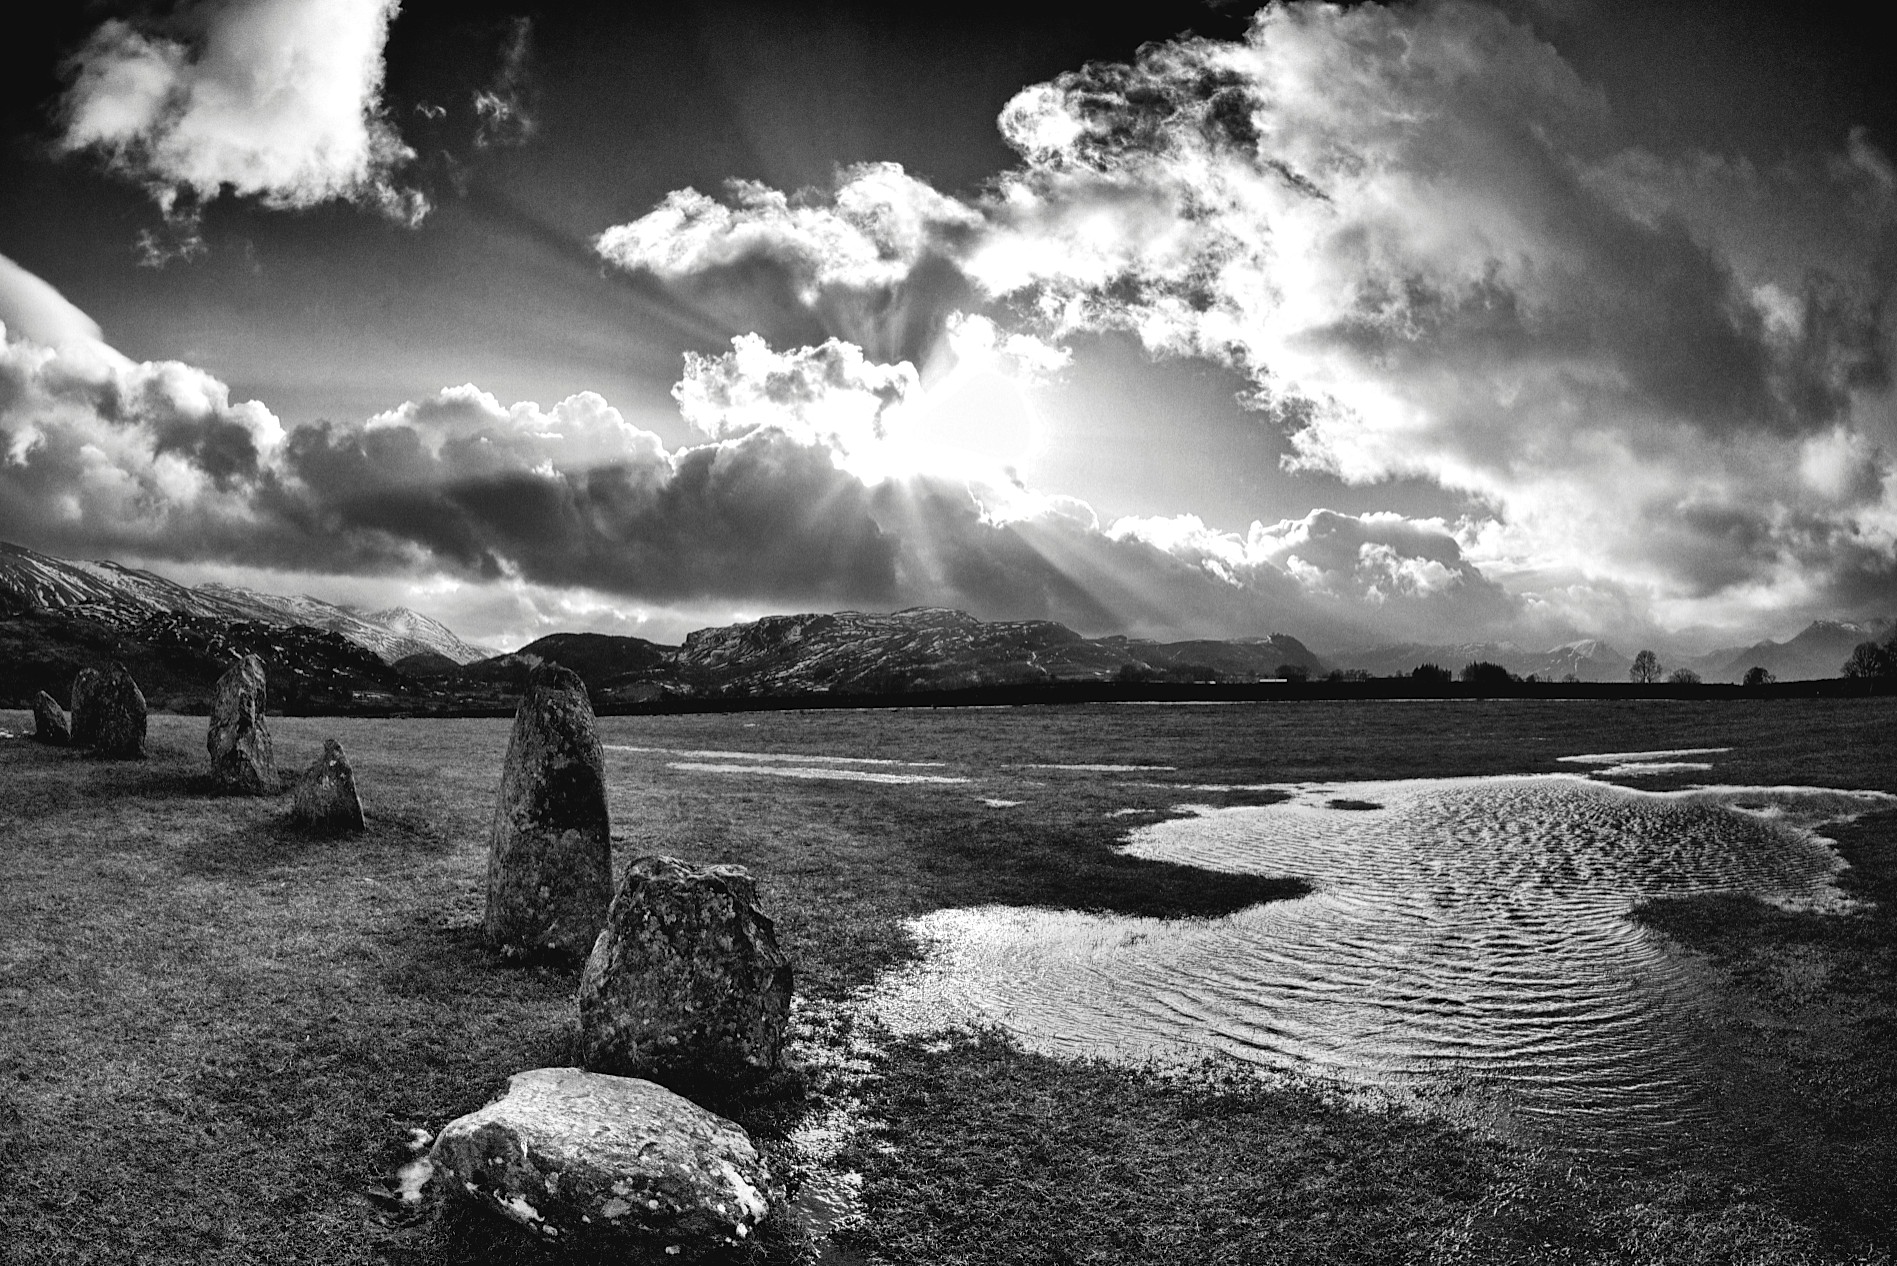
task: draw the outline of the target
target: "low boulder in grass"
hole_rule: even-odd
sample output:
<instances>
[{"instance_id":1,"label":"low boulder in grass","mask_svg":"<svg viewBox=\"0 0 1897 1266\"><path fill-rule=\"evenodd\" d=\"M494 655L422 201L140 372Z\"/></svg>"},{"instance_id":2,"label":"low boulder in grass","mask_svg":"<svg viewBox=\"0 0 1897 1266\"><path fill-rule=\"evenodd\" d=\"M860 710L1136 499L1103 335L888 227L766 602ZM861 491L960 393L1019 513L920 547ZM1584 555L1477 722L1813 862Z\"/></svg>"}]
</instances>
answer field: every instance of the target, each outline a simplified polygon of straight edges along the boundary
<instances>
[{"instance_id":1,"label":"low boulder in grass","mask_svg":"<svg viewBox=\"0 0 1897 1266\"><path fill-rule=\"evenodd\" d=\"M114 662L108 671L102 675L89 701L97 716L94 746L99 755L117 759L142 759L146 757L147 713L146 700L131 674L122 663Z\"/></svg>"},{"instance_id":2,"label":"low boulder in grass","mask_svg":"<svg viewBox=\"0 0 1897 1266\"><path fill-rule=\"evenodd\" d=\"M649 1081L597 1074L576 1068L543 1068L515 1074L501 1098L445 1126L431 1148L432 1182L510 1219L544 1241L627 1252L638 1260L691 1261L744 1245L769 1211L772 1180L744 1129Z\"/></svg>"},{"instance_id":3,"label":"low boulder in grass","mask_svg":"<svg viewBox=\"0 0 1897 1266\"><path fill-rule=\"evenodd\" d=\"M82 668L75 676L69 692L69 701L71 712L71 742L73 746L91 747L96 744L99 726L99 715L95 700L103 675L94 668Z\"/></svg>"},{"instance_id":4,"label":"low boulder in grass","mask_svg":"<svg viewBox=\"0 0 1897 1266\"><path fill-rule=\"evenodd\" d=\"M338 740L330 738L325 741L323 752L300 776L294 790L292 821L314 829L335 832L363 831L366 824L352 769Z\"/></svg>"},{"instance_id":5,"label":"low boulder in grass","mask_svg":"<svg viewBox=\"0 0 1897 1266\"><path fill-rule=\"evenodd\" d=\"M65 746L71 743L71 730L65 714L56 701L44 691L39 691L34 701L35 737L40 742L56 746Z\"/></svg>"},{"instance_id":6,"label":"low boulder in grass","mask_svg":"<svg viewBox=\"0 0 1897 1266\"><path fill-rule=\"evenodd\" d=\"M491 829L484 935L506 955L549 958L574 964L584 960L603 924L612 895L610 823L604 788L603 757L586 688L576 673L555 664L541 664L532 671L515 717Z\"/></svg>"},{"instance_id":7,"label":"low boulder in grass","mask_svg":"<svg viewBox=\"0 0 1897 1266\"><path fill-rule=\"evenodd\" d=\"M777 945L772 921L758 908L754 880L743 867L722 865L700 868L667 856L637 858L629 867L582 974L578 996L583 1062L596 1071L649 1078L678 1087L742 1086L765 1077L777 1067L784 1043L792 986L791 964Z\"/></svg>"},{"instance_id":8,"label":"low boulder in grass","mask_svg":"<svg viewBox=\"0 0 1897 1266\"><path fill-rule=\"evenodd\" d=\"M254 795L273 794L280 790L271 735L264 716L267 703L267 677L263 661L255 653L245 655L220 677L214 688L206 741L213 782L223 792Z\"/></svg>"}]
</instances>

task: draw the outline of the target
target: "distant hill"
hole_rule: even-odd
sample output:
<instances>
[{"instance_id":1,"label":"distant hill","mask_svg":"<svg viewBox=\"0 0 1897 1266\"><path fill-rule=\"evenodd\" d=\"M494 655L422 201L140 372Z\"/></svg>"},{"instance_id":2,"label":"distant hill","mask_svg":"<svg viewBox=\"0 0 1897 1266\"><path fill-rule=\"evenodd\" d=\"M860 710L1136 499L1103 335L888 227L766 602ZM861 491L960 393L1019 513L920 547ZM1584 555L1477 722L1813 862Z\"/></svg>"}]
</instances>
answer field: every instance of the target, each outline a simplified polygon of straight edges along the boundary
<instances>
[{"instance_id":1,"label":"distant hill","mask_svg":"<svg viewBox=\"0 0 1897 1266\"><path fill-rule=\"evenodd\" d=\"M1099 638L1100 646L1123 649L1130 659L1149 666L1158 674L1193 680L1247 680L1277 677L1285 664L1298 665L1314 678L1328 672L1328 665L1297 639L1280 633L1265 637L1230 640L1200 639L1166 643L1120 637Z\"/></svg>"},{"instance_id":2,"label":"distant hill","mask_svg":"<svg viewBox=\"0 0 1897 1266\"><path fill-rule=\"evenodd\" d=\"M1728 652L1722 663L1703 673L1708 680L1738 681L1752 665L1763 667L1785 681L1838 677L1857 644L1886 637L1892 629L1891 620L1874 620L1865 622L1815 621L1787 642L1764 641L1736 652Z\"/></svg>"},{"instance_id":3,"label":"distant hill","mask_svg":"<svg viewBox=\"0 0 1897 1266\"><path fill-rule=\"evenodd\" d=\"M422 688L368 650L330 631L166 612L125 629L88 616L39 609L0 616L0 702L26 707L41 689L68 707L71 680L82 667L101 668L115 659L125 663L153 708L182 712L205 712L216 680L241 655L254 652L265 662L272 710L325 713L385 709L416 699Z\"/></svg>"},{"instance_id":4,"label":"distant hill","mask_svg":"<svg viewBox=\"0 0 1897 1266\"><path fill-rule=\"evenodd\" d=\"M113 563L63 560L0 541L0 614L40 610L95 620L114 628L130 629L155 616L164 614L256 623L284 628L302 626L334 632L390 663L407 656L430 651L462 664L490 656L493 651L467 643L437 621L402 607L367 613L306 596L288 597L210 583L191 589L154 573Z\"/></svg>"},{"instance_id":5,"label":"distant hill","mask_svg":"<svg viewBox=\"0 0 1897 1266\"><path fill-rule=\"evenodd\" d=\"M596 703L609 696L610 692L643 685L663 675L675 649L635 637L585 633L563 633L545 636L510 654L494 656L461 666L448 673L423 673L427 676L445 676L462 687L472 686L515 696L524 691L528 674L541 662L555 662L579 674ZM656 688L633 692L641 697L658 693Z\"/></svg>"},{"instance_id":6,"label":"distant hill","mask_svg":"<svg viewBox=\"0 0 1897 1266\"><path fill-rule=\"evenodd\" d=\"M893 613L838 612L789 614L695 631L677 648L636 638L557 633L509 654L426 675L470 704L521 691L533 664L552 660L578 672L598 704L638 703L663 698L755 698L906 693L1107 681L1248 681L1272 677L1288 662L1320 675L1325 665L1296 639L1282 635L1233 641L1154 642L1118 637L1090 639L1063 625L1047 621L984 621L950 608L915 608Z\"/></svg>"}]
</instances>

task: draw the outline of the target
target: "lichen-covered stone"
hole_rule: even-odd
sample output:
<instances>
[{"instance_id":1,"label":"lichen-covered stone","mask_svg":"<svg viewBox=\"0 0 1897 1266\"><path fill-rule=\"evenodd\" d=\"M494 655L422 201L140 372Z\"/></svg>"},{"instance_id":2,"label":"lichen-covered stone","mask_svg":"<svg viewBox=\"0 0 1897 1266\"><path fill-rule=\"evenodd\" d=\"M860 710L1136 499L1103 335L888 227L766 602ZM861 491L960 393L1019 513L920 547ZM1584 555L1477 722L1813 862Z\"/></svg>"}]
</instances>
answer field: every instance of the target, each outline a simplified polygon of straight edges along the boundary
<instances>
[{"instance_id":1,"label":"lichen-covered stone","mask_svg":"<svg viewBox=\"0 0 1897 1266\"><path fill-rule=\"evenodd\" d=\"M491 831L484 934L503 953L578 962L588 954L603 924L612 893L610 824L604 788L603 758L586 689L577 674L556 665L542 664L533 671L515 717Z\"/></svg>"},{"instance_id":2,"label":"lichen-covered stone","mask_svg":"<svg viewBox=\"0 0 1897 1266\"><path fill-rule=\"evenodd\" d=\"M280 790L271 737L265 717L267 701L267 677L263 661L255 653L245 655L219 678L213 692L206 742L213 782L223 791L250 795L273 794Z\"/></svg>"},{"instance_id":3,"label":"lichen-covered stone","mask_svg":"<svg viewBox=\"0 0 1897 1266\"><path fill-rule=\"evenodd\" d=\"M515 1074L502 1098L444 1127L429 1153L434 1184L508 1218L544 1241L625 1251L637 1260L690 1261L743 1246L770 1210L770 1173L742 1128L649 1081L596 1074L575 1068L545 1068Z\"/></svg>"},{"instance_id":4,"label":"lichen-covered stone","mask_svg":"<svg viewBox=\"0 0 1897 1266\"><path fill-rule=\"evenodd\" d=\"M325 741L323 753L300 775L294 791L292 820L312 828L330 831L360 831L365 829L365 819L350 765L338 740L330 738Z\"/></svg>"},{"instance_id":5,"label":"lichen-covered stone","mask_svg":"<svg viewBox=\"0 0 1897 1266\"><path fill-rule=\"evenodd\" d=\"M123 663L114 662L101 677L89 698L89 704L97 713L97 726L94 746L99 755L119 759L142 759L146 757L147 711L146 699Z\"/></svg>"},{"instance_id":6,"label":"lichen-covered stone","mask_svg":"<svg viewBox=\"0 0 1897 1266\"><path fill-rule=\"evenodd\" d=\"M103 676L98 670L84 667L76 674L69 693L71 720L71 742L73 746L90 747L96 745L99 726L99 714L94 700Z\"/></svg>"},{"instance_id":7,"label":"lichen-covered stone","mask_svg":"<svg viewBox=\"0 0 1897 1266\"><path fill-rule=\"evenodd\" d=\"M772 921L758 909L753 878L740 866L697 867L669 857L641 857L632 863L609 910L606 928L587 959L578 994L584 1063L595 1071L646 1077L674 1086L741 1085L762 1078L777 1066L784 1042L792 987L791 965L777 945Z\"/></svg>"},{"instance_id":8,"label":"lichen-covered stone","mask_svg":"<svg viewBox=\"0 0 1897 1266\"><path fill-rule=\"evenodd\" d=\"M38 741L56 746L67 746L71 741L71 731L66 715L57 702L44 691L39 691L34 701L35 737Z\"/></svg>"}]
</instances>

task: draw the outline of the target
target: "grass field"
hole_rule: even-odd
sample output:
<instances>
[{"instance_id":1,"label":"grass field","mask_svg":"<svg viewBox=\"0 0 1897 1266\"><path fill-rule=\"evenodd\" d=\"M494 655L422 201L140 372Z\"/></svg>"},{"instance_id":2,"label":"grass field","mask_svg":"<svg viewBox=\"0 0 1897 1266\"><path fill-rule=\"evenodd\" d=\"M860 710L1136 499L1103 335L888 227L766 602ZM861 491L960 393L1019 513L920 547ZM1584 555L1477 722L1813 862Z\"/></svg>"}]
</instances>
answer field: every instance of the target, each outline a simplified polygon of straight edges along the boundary
<instances>
[{"instance_id":1,"label":"grass field","mask_svg":"<svg viewBox=\"0 0 1897 1266\"><path fill-rule=\"evenodd\" d=\"M794 1183L808 1160L787 1141L814 1122L847 1120L833 1165L861 1174L862 1207L830 1251L890 1262L1888 1261L1897 1219L1897 814L1874 815L1835 832L1853 894L1873 904L1850 916L1791 915L1752 901L1716 896L1649 906L1641 916L1676 940L1703 982L1705 1056L1723 1091L1716 1127L1639 1169L1588 1168L1486 1130L1480 1103L1398 1101L1216 1064L1185 1072L1060 1061L1021 1052L995 1034L897 1041L851 1020L850 996L915 953L903 920L938 908L992 902L1194 918L1302 892L1297 880L1228 876L1114 855L1128 828L1189 801L1239 804L1270 793L1180 791L1138 782L1222 784L1567 770L1558 755L1721 745L1720 781L1897 790L1897 700L1737 702L1384 702L749 714L603 719L619 864L644 851L750 865L797 968L801 1035L796 1068L745 1100L714 1105L748 1125ZM223 799L207 793L202 718L153 716L151 760L127 765L0 739L0 1243L8 1261L549 1261L547 1250L453 1204L414 1216L381 1199L409 1134L475 1108L521 1068L575 1061L574 977L502 964L479 944L487 828L509 725L504 721L273 720L281 764L299 769L335 734L354 761L372 828L357 840L313 839L285 825L287 799ZM926 781L843 781L673 768L708 750L919 762L849 768ZM786 1218L754 1254L791 1263L812 1250ZM1095 777L1059 765L1172 765L1144 776ZM30 731L29 715L0 712L0 730Z\"/></svg>"}]
</instances>

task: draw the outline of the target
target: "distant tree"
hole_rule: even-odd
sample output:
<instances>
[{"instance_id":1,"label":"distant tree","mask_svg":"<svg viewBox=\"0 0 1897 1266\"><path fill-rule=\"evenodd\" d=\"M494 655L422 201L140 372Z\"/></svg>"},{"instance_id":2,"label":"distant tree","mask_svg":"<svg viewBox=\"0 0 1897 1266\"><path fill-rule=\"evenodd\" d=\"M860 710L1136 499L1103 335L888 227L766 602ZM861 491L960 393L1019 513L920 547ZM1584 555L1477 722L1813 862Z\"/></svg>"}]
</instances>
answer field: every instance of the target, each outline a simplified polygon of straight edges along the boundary
<instances>
[{"instance_id":1,"label":"distant tree","mask_svg":"<svg viewBox=\"0 0 1897 1266\"><path fill-rule=\"evenodd\" d=\"M1488 661L1476 661L1468 664L1461 670L1460 678L1465 683L1484 688L1503 686L1519 680L1503 666Z\"/></svg>"},{"instance_id":2,"label":"distant tree","mask_svg":"<svg viewBox=\"0 0 1897 1266\"><path fill-rule=\"evenodd\" d=\"M1309 679L1310 671L1306 665L1286 662L1278 665L1275 672L1275 676L1294 682L1303 682Z\"/></svg>"},{"instance_id":3,"label":"distant tree","mask_svg":"<svg viewBox=\"0 0 1897 1266\"><path fill-rule=\"evenodd\" d=\"M1432 684L1447 684L1454 680L1450 670L1433 663L1424 663L1413 668L1409 674L1412 679L1420 682Z\"/></svg>"},{"instance_id":4,"label":"distant tree","mask_svg":"<svg viewBox=\"0 0 1897 1266\"><path fill-rule=\"evenodd\" d=\"M1847 677L1873 679L1897 676L1897 656L1889 643L1881 644L1874 641L1867 641L1857 645L1843 667L1843 675Z\"/></svg>"},{"instance_id":5,"label":"distant tree","mask_svg":"<svg viewBox=\"0 0 1897 1266\"><path fill-rule=\"evenodd\" d=\"M1562 676L1560 680L1561 684L1579 684L1581 680L1575 672L1568 672Z\"/></svg>"},{"instance_id":6,"label":"distant tree","mask_svg":"<svg viewBox=\"0 0 1897 1266\"><path fill-rule=\"evenodd\" d=\"M1702 678L1698 673L1689 668L1682 667L1674 670L1668 677L1668 683L1676 685L1697 685L1702 684Z\"/></svg>"},{"instance_id":7,"label":"distant tree","mask_svg":"<svg viewBox=\"0 0 1897 1266\"><path fill-rule=\"evenodd\" d=\"M1765 667L1756 665L1749 668L1744 675L1742 684L1748 688L1756 688L1775 683L1777 679L1775 674Z\"/></svg>"},{"instance_id":8,"label":"distant tree","mask_svg":"<svg viewBox=\"0 0 1897 1266\"><path fill-rule=\"evenodd\" d=\"M1656 654L1652 650L1643 649L1636 656L1629 670L1630 681L1640 684L1652 684L1660 679L1663 670Z\"/></svg>"},{"instance_id":9,"label":"distant tree","mask_svg":"<svg viewBox=\"0 0 1897 1266\"><path fill-rule=\"evenodd\" d=\"M1365 682L1373 679L1373 675L1369 670L1361 668L1342 669L1341 680L1349 682Z\"/></svg>"}]
</instances>

